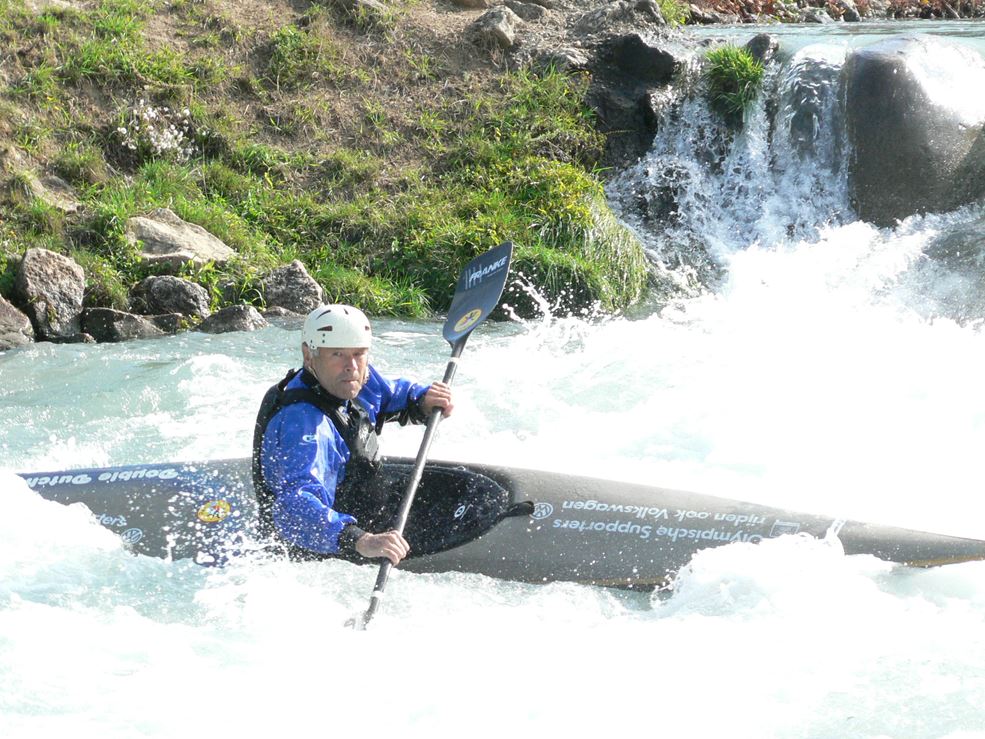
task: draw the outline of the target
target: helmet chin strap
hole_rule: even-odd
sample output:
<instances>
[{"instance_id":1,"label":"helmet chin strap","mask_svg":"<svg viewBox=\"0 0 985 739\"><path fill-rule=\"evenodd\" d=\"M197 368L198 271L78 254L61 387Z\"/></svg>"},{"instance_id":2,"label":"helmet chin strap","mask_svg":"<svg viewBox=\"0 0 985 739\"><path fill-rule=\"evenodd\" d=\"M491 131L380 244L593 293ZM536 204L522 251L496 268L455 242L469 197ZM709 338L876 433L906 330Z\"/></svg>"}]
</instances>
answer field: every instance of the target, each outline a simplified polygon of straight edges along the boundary
<instances>
[{"instance_id":1,"label":"helmet chin strap","mask_svg":"<svg viewBox=\"0 0 985 739\"><path fill-rule=\"evenodd\" d=\"M318 351L317 348L313 350L305 344L306 350L303 354L303 368L315 377L321 387L324 387L316 370L313 362L309 360L313 353Z\"/></svg>"}]
</instances>

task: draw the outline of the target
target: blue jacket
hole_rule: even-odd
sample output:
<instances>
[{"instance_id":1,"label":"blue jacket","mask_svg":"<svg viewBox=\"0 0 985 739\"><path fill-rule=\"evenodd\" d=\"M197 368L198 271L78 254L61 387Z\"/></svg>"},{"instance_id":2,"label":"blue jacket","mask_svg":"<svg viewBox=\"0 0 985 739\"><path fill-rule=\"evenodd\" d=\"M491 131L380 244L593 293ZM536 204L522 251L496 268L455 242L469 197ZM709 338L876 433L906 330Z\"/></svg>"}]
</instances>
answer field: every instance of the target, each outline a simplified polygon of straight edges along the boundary
<instances>
[{"instance_id":1,"label":"blue jacket","mask_svg":"<svg viewBox=\"0 0 985 739\"><path fill-rule=\"evenodd\" d=\"M333 509L337 486L344 480L346 465L350 458L350 451L332 422L321 410L305 401L285 405L271 419L264 432L261 454L263 478L274 495L272 514L274 525L281 539L311 552L331 554L339 552L339 535L347 525L356 523L355 517ZM371 422L375 423L380 413L398 413L419 400L429 388L402 378L394 381L384 378L374 367L369 366L369 378L356 399L366 410ZM304 387L299 373L288 382L285 390Z\"/></svg>"}]
</instances>

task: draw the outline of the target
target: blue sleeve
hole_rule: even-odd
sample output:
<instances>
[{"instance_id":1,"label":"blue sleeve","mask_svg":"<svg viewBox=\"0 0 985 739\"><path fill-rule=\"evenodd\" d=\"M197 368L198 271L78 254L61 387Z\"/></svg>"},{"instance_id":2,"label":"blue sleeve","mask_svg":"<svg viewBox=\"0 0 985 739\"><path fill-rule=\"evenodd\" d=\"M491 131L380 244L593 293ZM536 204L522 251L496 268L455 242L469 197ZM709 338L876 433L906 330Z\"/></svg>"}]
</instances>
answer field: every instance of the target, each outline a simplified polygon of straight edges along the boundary
<instances>
[{"instance_id":1,"label":"blue sleeve","mask_svg":"<svg viewBox=\"0 0 985 739\"><path fill-rule=\"evenodd\" d=\"M431 385L422 385L404 378L390 380L382 376L374 367L370 365L368 380L360 392L358 398L367 411L371 422L375 423L378 415L382 412L386 414L397 413L406 409L410 404L415 403L426 393Z\"/></svg>"},{"instance_id":2,"label":"blue sleeve","mask_svg":"<svg viewBox=\"0 0 985 739\"><path fill-rule=\"evenodd\" d=\"M271 420L265 432L261 457L263 477L275 496L272 508L273 520L278 533L285 541L310 551L329 554L339 551L339 535L346 525L355 522L355 517L333 510L337 484L344 478L344 467L350 454L329 419L311 404L295 403L282 408Z\"/></svg>"}]
</instances>

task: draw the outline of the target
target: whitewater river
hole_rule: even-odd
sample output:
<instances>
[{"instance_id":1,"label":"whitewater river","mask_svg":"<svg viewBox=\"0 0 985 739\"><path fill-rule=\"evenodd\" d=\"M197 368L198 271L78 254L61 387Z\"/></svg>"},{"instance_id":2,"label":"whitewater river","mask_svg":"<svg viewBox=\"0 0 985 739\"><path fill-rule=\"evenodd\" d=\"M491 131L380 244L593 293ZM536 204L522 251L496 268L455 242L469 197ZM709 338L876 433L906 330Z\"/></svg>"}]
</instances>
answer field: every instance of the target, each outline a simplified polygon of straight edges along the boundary
<instances>
[{"instance_id":1,"label":"whitewater river","mask_svg":"<svg viewBox=\"0 0 985 739\"><path fill-rule=\"evenodd\" d=\"M376 569L338 562L235 564L219 569L133 556L81 506L66 507L39 499L12 472L246 456L256 408L265 389L299 361L297 326L272 326L259 332L209 336L197 334L117 345L40 345L0 355L0 737L324 736L394 731L413 737L504 736L964 737L985 736L985 562L919 571L841 552L836 542L794 537L709 549L695 557L668 594L652 595L565 584L531 586L460 574L391 576L384 610L365 633L342 626L366 606ZM826 154L781 177L783 198L762 195L779 182L754 164L766 157L783 162L783 150L764 151L762 120L754 116L735 162L743 192L732 191L736 178L693 181L691 219L681 224L721 262L724 278L715 289L676 301L657 313L595 321L547 314L542 320L482 325L470 340L456 379L457 410L440 428L431 457L563 470L749 500L804 511L985 539L982 451L985 446L985 314L941 308L966 276L921 270L923 252L934 239L983 217L980 209L914 219L884 230L853 219ZM374 361L383 372L427 379L441 376L448 353L439 324L377 320ZM421 428L387 429L384 452L413 456L421 437ZM653 185L645 162L610 190L614 205ZM680 140L659 139L649 164L679 156ZM656 234L643 234L658 261L667 249Z\"/></svg>"}]
</instances>

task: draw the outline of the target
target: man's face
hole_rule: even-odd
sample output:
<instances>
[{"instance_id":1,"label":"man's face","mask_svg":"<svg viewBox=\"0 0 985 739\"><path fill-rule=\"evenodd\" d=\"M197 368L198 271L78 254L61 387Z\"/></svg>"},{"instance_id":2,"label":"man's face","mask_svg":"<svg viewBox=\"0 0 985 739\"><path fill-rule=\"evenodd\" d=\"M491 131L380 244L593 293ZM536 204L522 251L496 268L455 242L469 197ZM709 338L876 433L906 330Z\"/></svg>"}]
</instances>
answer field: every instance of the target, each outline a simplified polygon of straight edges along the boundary
<instances>
[{"instance_id":1,"label":"man's face","mask_svg":"<svg viewBox=\"0 0 985 739\"><path fill-rule=\"evenodd\" d=\"M316 377L323 388L332 395L341 399L350 400L356 397L368 378L368 348L332 348L322 347L311 351L306 344L302 344L303 353L307 367Z\"/></svg>"}]
</instances>

